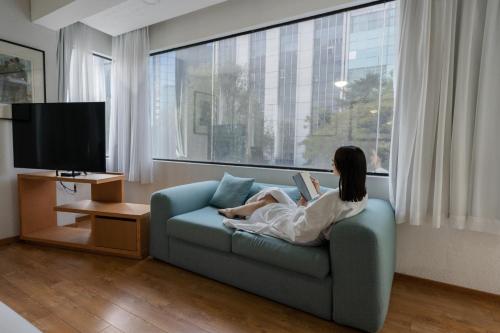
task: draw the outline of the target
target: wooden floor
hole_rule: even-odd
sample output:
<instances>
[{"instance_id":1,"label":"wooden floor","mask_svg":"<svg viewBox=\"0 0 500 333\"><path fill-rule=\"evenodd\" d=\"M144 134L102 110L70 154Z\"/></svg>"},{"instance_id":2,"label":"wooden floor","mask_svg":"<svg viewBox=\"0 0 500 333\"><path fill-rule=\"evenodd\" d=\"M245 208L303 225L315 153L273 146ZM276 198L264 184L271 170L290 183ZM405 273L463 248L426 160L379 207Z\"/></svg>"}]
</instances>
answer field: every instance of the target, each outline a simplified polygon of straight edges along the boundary
<instances>
[{"instance_id":1,"label":"wooden floor","mask_svg":"<svg viewBox=\"0 0 500 333\"><path fill-rule=\"evenodd\" d=\"M351 329L343 327L237 289L151 259L140 261L61 250L17 243L7 246L0 246L0 300L45 332L103 332L107 333L120 332L199 332L222 333L255 332L356 332ZM388 318L382 332L500 332L500 303L499 298L466 293L413 279L400 277L395 280Z\"/></svg>"}]
</instances>

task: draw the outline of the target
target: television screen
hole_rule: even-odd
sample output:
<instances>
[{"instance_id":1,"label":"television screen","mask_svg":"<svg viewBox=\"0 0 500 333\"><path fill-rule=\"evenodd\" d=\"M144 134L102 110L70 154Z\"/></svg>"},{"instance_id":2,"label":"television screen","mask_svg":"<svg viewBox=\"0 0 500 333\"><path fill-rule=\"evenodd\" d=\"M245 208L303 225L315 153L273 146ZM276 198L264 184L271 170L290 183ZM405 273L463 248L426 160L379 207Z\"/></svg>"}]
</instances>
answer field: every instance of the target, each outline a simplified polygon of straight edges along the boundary
<instances>
[{"instance_id":1,"label":"television screen","mask_svg":"<svg viewBox=\"0 0 500 333\"><path fill-rule=\"evenodd\" d=\"M105 172L105 102L94 102L90 103L50 103L12 104L13 134L14 158L14 167L21 168L98 172Z\"/></svg>"}]
</instances>

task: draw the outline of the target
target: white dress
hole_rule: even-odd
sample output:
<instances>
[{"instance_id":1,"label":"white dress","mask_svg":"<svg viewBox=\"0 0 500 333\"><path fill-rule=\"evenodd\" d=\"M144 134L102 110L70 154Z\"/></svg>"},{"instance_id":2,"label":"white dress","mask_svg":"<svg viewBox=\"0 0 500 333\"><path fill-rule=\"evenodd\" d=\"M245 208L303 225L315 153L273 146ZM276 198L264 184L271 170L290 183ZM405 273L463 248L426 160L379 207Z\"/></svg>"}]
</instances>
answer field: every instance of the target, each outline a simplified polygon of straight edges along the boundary
<instances>
[{"instance_id":1,"label":"white dress","mask_svg":"<svg viewBox=\"0 0 500 333\"><path fill-rule=\"evenodd\" d=\"M278 202L261 207L245 220L224 218L223 224L229 227L254 233L267 235L279 238L295 244L310 245L316 245L325 239L329 239L330 230L333 224L341 220L359 214L367 205L367 195L360 202L348 202L340 199L338 189L331 190L324 193L317 199L304 206L299 206L281 189L274 187L270 187L259 192L247 200L247 203L258 201L268 195L272 195Z\"/></svg>"}]
</instances>

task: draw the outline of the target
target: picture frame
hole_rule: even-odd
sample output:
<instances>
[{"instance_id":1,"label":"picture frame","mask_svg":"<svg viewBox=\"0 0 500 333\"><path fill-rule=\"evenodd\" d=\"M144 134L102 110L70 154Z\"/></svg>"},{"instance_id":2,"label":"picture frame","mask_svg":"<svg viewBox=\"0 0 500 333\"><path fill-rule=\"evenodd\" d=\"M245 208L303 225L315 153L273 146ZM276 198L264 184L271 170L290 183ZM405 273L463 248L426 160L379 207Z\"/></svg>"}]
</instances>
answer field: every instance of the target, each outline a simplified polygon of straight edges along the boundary
<instances>
[{"instance_id":1,"label":"picture frame","mask_svg":"<svg viewBox=\"0 0 500 333\"><path fill-rule=\"evenodd\" d=\"M194 91L194 104L193 127L193 133L203 135L208 135L210 130L211 121L211 117L212 99L212 95L204 92L198 91Z\"/></svg>"},{"instance_id":2,"label":"picture frame","mask_svg":"<svg viewBox=\"0 0 500 333\"><path fill-rule=\"evenodd\" d=\"M10 109L10 105L14 103L46 103L46 80L45 57L45 51L11 41L0 39L0 110L4 119L8 119L4 114Z\"/></svg>"}]
</instances>

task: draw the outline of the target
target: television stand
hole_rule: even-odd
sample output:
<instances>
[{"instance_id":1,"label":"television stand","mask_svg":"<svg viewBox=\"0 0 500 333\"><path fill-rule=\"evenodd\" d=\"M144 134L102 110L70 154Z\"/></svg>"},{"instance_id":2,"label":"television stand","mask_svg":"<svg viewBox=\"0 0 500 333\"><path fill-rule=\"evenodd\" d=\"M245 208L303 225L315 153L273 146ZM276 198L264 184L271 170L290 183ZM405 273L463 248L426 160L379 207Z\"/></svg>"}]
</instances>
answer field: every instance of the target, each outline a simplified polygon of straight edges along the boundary
<instances>
[{"instance_id":1,"label":"television stand","mask_svg":"<svg viewBox=\"0 0 500 333\"><path fill-rule=\"evenodd\" d=\"M40 244L98 253L133 258L143 258L148 254L149 227L149 205L129 203L124 203L124 174L89 174L72 177L60 175L53 171L22 174L18 174L19 205L20 215L20 239L26 241ZM58 181L91 184L91 200L81 200L62 205L57 205L56 194L56 185ZM83 214L75 219L75 224L68 226L57 226L57 212L65 212Z\"/></svg>"}]
</instances>

